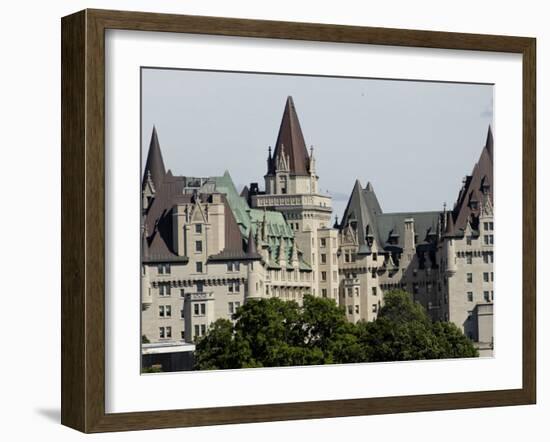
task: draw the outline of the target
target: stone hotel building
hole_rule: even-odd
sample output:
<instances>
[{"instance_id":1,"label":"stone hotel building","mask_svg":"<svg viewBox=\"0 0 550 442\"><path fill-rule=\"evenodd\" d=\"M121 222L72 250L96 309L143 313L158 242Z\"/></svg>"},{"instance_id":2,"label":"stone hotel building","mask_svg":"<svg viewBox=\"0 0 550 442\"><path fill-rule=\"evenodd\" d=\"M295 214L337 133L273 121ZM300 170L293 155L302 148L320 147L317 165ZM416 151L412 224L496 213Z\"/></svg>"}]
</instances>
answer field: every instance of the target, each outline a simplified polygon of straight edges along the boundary
<instances>
[{"instance_id":1,"label":"stone hotel building","mask_svg":"<svg viewBox=\"0 0 550 442\"><path fill-rule=\"evenodd\" d=\"M307 149L293 100L288 97L274 149L269 148L263 189L255 182L238 192L228 171L222 176L200 177L175 176L165 168L157 133L153 128L142 184L142 333L144 366L159 361L166 369L179 370L190 364L178 362L183 354L192 355L196 338L206 335L210 324L219 318L231 319L236 310L249 299L275 297L300 302L305 294L330 298L343 308L349 321L374 320L384 301L384 292L401 287L426 308L433 320L453 321L477 344L481 355L491 355L493 346L493 183L493 138L490 128L479 159L470 175L465 177L453 208L427 212L384 213L370 182L364 187L356 181L341 221L332 224L331 197L320 193L313 148Z\"/></svg>"}]
</instances>

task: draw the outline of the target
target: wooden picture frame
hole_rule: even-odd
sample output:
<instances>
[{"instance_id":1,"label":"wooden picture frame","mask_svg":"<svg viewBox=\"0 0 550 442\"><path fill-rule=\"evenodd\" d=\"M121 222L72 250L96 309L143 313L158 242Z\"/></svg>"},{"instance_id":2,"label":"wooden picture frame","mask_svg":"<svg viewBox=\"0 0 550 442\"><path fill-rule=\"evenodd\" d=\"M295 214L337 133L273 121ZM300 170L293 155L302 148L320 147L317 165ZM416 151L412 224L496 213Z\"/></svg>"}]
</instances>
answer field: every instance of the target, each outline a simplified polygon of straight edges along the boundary
<instances>
[{"instance_id":1,"label":"wooden picture frame","mask_svg":"<svg viewBox=\"0 0 550 442\"><path fill-rule=\"evenodd\" d=\"M84 432L100 432L301 419L529 404L536 403L536 155L535 147L536 121L536 42L534 38L316 24L100 10L86 10L62 18L62 366L62 424ZM109 414L105 412L105 189L105 33L107 29L151 31L314 41L516 53L522 55L523 75L523 291L523 376L522 387L517 389L291 403Z\"/></svg>"}]
</instances>

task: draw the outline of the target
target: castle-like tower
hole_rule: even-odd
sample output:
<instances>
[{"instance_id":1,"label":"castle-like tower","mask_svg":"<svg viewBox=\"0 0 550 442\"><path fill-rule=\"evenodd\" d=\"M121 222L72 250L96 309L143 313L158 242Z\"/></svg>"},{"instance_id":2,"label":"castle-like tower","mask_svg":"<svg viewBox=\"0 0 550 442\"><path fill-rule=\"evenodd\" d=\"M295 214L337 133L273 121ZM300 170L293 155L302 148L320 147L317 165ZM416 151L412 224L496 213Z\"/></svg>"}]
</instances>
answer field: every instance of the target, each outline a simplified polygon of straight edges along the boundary
<instances>
[{"instance_id":1,"label":"castle-like tower","mask_svg":"<svg viewBox=\"0 0 550 442\"><path fill-rule=\"evenodd\" d=\"M338 261L337 257L338 243L337 231L331 227L332 204L330 196L320 194L313 147L308 152L292 97L288 96L273 153L270 146L267 161L267 172L264 177L265 183L265 192L260 192L253 183L248 196L252 207L272 210L282 213L288 223L293 230L298 248L303 254L304 260L309 263L312 269L311 295L332 298L338 302Z\"/></svg>"}]
</instances>

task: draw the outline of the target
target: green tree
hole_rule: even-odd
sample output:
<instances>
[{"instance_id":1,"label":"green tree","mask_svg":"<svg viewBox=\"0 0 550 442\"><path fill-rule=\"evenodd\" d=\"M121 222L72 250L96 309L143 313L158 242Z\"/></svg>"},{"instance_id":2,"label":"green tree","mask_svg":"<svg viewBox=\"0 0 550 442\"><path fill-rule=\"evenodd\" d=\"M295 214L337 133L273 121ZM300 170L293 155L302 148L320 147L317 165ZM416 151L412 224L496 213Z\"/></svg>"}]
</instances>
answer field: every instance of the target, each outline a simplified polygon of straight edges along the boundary
<instances>
[{"instance_id":1,"label":"green tree","mask_svg":"<svg viewBox=\"0 0 550 442\"><path fill-rule=\"evenodd\" d=\"M254 365L251 359L251 352L247 342L235 335L232 322L225 319L219 319L210 326L208 333L205 337L199 339L196 345L195 360L195 368L201 370L240 368L246 367Z\"/></svg>"},{"instance_id":2,"label":"green tree","mask_svg":"<svg viewBox=\"0 0 550 442\"><path fill-rule=\"evenodd\" d=\"M432 328L439 342L442 352L439 357L442 358L458 358L479 357L479 352L474 346L471 340L467 338L455 324L450 322L438 322L440 321L432 323Z\"/></svg>"},{"instance_id":3,"label":"green tree","mask_svg":"<svg viewBox=\"0 0 550 442\"><path fill-rule=\"evenodd\" d=\"M385 304L380 310L378 317L375 321L358 325L364 330L360 333L361 341L370 348L369 360L374 361L392 361L415 360L449 358L472 357L477 356L477 351L470 340L464 336L454 324L438 322L432 323L425 310L420 304L413 302L409 293L401 290L387 292L384 298Z\"/></svg>"},{"instance_id":4,"label":"green tree","mask_svg":"<svg viewBox=\"0 0 550 442\"><path fill-rule=\"evenodd\" d=\"M293 301L284 301L277 298L250 300L237 310L233 317L234 322L220 319L212 324L206 336L198 340L195 355L196 369L214 369L305 365L381 361L393 361L446 358L474 357L479 354L469 339L454 324L438 322L433 323L422 306L412 301L411 295L403 291L391 291L384 296L385 303L375 321L354 324L347 321L344 310L329 299L304 296L302 307Z\"/></svg>"},{"instance_id":5,"label":"green tree","mask_svg":"<svg viewBox=\"0 0 550 442\"><path fill-rule=\"evenodd\" d=\"M322 363L326 364L335 363L361 362L367 360L367 350L359 343L357 327L346 319L344 308L337 306L334 300L326 298L318 298L310 296L304 296L301 318L301 329L303 333L301 340L308 348L317 349L322 353L323 357Z\"/></svg>"}]
</instances>

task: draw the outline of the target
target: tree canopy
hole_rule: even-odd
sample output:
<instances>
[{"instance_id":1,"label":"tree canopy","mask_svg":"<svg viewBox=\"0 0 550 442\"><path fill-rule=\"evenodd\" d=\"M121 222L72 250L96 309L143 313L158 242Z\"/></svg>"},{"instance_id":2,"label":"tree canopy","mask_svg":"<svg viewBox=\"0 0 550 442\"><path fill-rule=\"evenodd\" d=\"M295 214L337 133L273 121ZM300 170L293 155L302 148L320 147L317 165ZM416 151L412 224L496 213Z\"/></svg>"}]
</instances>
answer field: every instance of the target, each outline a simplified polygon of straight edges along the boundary
<instances>
[{"instance_id":1,"label":"tree canopy","mask_svg":"<svg viewBox=\"0 0 550 442\"><path fill-rule=\"evenodd\" d=\"M432 322L421 305L412 301L411 296L405 291L393 291L386 294L377 319L371 322L362 321L356 324L347 321L344 310L330 299L305 296L301 306L293 301L284 301L277 298L250 300L238 309L233 316L233 322L225 319L219 319L211 325L206 336L198 339L195 355L195 368L202 370L257 367L313 365L340 363L475 357L479 355L472 343L454 324L447 322Z\"/></svg>"}]
</instances>

